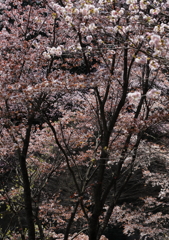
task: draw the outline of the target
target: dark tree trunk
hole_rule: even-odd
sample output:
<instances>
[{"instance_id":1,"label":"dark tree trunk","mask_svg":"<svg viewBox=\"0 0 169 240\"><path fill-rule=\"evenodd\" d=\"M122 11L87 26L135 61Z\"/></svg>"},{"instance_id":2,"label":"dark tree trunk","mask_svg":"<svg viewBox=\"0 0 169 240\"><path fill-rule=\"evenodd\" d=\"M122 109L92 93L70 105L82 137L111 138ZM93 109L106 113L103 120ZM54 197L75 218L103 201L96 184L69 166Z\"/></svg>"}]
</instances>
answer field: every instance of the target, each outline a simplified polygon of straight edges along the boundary
<instances>
[{"instance_id":1,"label":"dark tree trunk","mask_svg":"<svg viewBox=\"0 0 169 240\"><path fill-rule=\"evenodd\" d=\"M95 215L93 214L90 219L89 224L88 233L89 231L88 236L89 234L89 240L97 240L98 231L99 217L100 214L98 215L99 214Z\"/></svg>"},{"instance_id":2,"label":"dark tree trunk","mask_svg":"<svg viewBox=\"0 0 169 240\"><path fill-rule=\"evenodd\" d=\"M30 123L26 131L26 134L23 146L22 153L20 150L19 153L20 166L22 175L24 192L24 198L26 215L28 227L28 232L29 240L35 240L35 230L33 213L32 206L31 191L29 179L26 163L26 159L29 145L30 140L31 126L32 124Z\"/></svg>"},{"instance_id":3,"label":"dark tree trunk","mask_svg":"<svg viewBox=\"0 0 169 240\"><path fill-rule=\"evenodd\" d=\"M103 185L105 169L105 164L108 157L107 151L105 146L107 146L108 138L104 141L104 142L102 151L100 159L100 165L98 169L97 178L97 182L94 188L94 207L92 215L89 220L89 226L88 230L89 234L89 240L97 240L99 236L98 234L99 232L99 218L102 212L103 206L102 200L101 198L103 191Z\"/></svg>"}]
</instances>

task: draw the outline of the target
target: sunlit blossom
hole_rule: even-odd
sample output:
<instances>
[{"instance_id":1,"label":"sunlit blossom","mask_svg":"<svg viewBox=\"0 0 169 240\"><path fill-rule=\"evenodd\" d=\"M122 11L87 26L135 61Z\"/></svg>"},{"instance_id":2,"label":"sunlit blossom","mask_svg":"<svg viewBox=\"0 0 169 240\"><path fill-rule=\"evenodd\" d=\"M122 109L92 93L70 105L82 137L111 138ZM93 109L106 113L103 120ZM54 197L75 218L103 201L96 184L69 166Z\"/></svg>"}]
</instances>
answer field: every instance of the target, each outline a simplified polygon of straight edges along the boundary
<instances>
[{"instance_id":1,"label":"sunlit blossom","mask_svg":"<svg viewBox=\"0 0 169 240\"><path fill-rule=\"evenodd\" d=\"M151 70L157 70L159 67L159 63L155 60L151 60L149 66Z\"/></svg>"},{"instance_id":2,"label":"sunlit blossom","mask_svg":"<svg viewBox=\"0 0 169 240\"><path fill-rule=\"evenodd\" d=\"M136 62L140 64L144 64L147 63L147 56L145 55L140 56L142 57L138 57L135 59L135 63Z\"/></svg>"},{"instance_id":3,"label":"sunlit blossom","mask_svg":"<svg viewBox=\"0 0 169 240\"><path fill-rule=\"evenodd\" d=\"M114 19L115 18L119 17L119 15L117 11L113 10L111 13L111 15Z\"/></svg>"},{"instance_id":4,"label":"sunlit blossom","mask_svg":"<svg viewBox=\"0 0 169 240\"><path fill-rule=\"evenodd\" d=\"M90 23L88 27L89 31L93 32L96 28L96 27L95 23L91 23L91 25Z\"/></svg>"},{"instance_id":5,"label":"sunlit blossom","mask_svg":"<svg viewBox=\"0 0 169 240\"><path fill-rule=\"evenodd\" d=\"M90 35L89 34L86 38L86 39L89 44L92 40L94 38Z\"/></svg>"},{"instance_id":6,"label":"sunlit blossom","mask_svg":"<svg viewBox=\"0 0 169 240\"><path fill-rule=\"evenodd\" d=\"M137 91L130 93L128 93L127 97L129 101L129 102L134 104L138 103L138 102L141 98L141 93Z\"/></svg>"},{"instance_id":7,"label":"sunlit blossom","mask_svg":"<svg viewBox=\"0 0 169 240\"><path fill-rule=\"evenodd\" d=\"M129 11L132 11L134 15L135 14L138 13L139 7L139 5L137 4L130 4L129 7Z\"/></svg>"},{"instance_id":8,"label":"sunlit blossom","mask_svg":"<svg viewBox=\"0 0 169 240\"><path fill-rule=\"evenodd\" d=\"M149 43L151 46L155 46L156 48L160 46L161 46L161 36L156 34L152 34L154 35L151 35L151 39Z\"/></svg>"},{"instance_id":9,"label":"sunlit blossom","mask_svg":"<svg viewBox=\"0 0 169 240\"><path fill-rule=\"evenodd\" d=\"M43 54L44 58L49 59L51 58L51 55L47 52L43 52Z\"/></svg>"},{"instance_id":10,"label":"sunlit blossom","mask_svg":"<svg viewBox=\"0 0 169 240\"><path fill-rule=\"evenodd\" d=\"M56 48L57 47L47 48L47 51L49 52L42 54L46 56L44 57L48 57L47 53L48 54L54 56L54 55L57 56L61 56L62 54L62 48L63 47L59 46Z\"/></svg>"},{"instance_id":11,"label":"sunlit blossom","mask_svg":"<svg viewBox=\"0 0 169 240\"><path fill-rule=\"evenodd\" d=\"M140 8L143 10L147 9L147 6L150 4L149 1L141 0L140 3Z\"/></svg>"},{"instance_id":12,"label":"sunlit blossom","mask_svg":"<svg viewBox=\"0 0 169 240\"><path fill-rule=\"evenodd\" d=\"M146 94L146 96L148 99L159 98L161 94L161 90L156 89L153 89L149 90Z\"/></svg>"},{"instance_id":13,"label":"sunlit blossom","mask_svg":"<svg viewBox=\"0 0 169 240\"><path fill-rule=\"evenodd\" d=\"M156 9L151 9L150 12L150 14L154 15L158 15L160 13L160 9L158 8L154 8Z\"/></svg>"},{"instance_id":14,"label":"sunlit blossom","mask_svg":"<svg viewBox=\"0 0 169 240\"><path fill-rule=\"evenodd\" d=\"M73 22L72 21L72 17L71 17L67 15L65 18L65 21L69 23Z\"/></svg>"},{"instance_id":15,"label":"sunlit blossom","mask_svg":"<svg viewBox=\"0 0 169 240\"><path fill-rule=\"evenodd\" d=\"M136 4L137 2L137 0L127 0L126 3L127 4Z\"/></svg>"}]
</instances>

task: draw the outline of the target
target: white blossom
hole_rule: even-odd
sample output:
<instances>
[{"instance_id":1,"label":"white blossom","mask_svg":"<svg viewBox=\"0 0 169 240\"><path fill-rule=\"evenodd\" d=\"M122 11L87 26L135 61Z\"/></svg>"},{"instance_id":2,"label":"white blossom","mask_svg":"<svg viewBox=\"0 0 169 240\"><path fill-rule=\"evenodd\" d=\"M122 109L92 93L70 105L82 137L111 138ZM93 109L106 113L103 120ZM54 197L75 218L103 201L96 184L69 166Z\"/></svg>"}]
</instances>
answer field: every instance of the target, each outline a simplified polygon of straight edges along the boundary
<instances>
[{"instance_id":1,"label":"white blossom","mask_svg":"<svg viewBox=\"0 0 169 240\"><path fill-rule=\"evenodd\" d=\"M52 56L50 55L55 56L53 55L57 56L61 56L62 54L62 50L63 46L58 46L57 48L55 47L49 48L51 47L47 47L47 52L44 52L43 55L45 58L51 58L48 56Z\"/></svg>"},{"instance_id":2,"label":"white blossom","mask_svg":"<svg viewBox=\"0 0 169 240\"><path fill-rule=\"evenodd\" d=\"M127 97L129 101L129 102L134 104L138 103L138 102L141 98L141 93L137 91L136 91L132 93L127 94L129 95Z\"/></svg>"},{"instance_id":3,"label":"white blossom","mask_svg":"<svg viewBox=\"0 0 169 240\"><path fill-rule=\"evenodd\" d=\"M160 9L158 8L154 8L156 9L151 9L150 12L150 14L154 15L158 15L160 13Z\"/></svg>"},{"instance_id":4,"label":"white blossom","mask_svg":"<svg viewBox=\"0 0 169 240\"><path fill-rule=\"evenodd\" d=\"M127 4L136 4L137 2L137 0L127 0L126 3Z\"/></svg>"},{"instance_id":5,"label":"white blossom","mask_svg":"<svg viewBox=\"0 0 169 240\"><path fill-rule=\"evenodd\" d=\"M148 5L150 4L148 1L142 0L140 2L140 7L142 10L146 10Z\"/></svg>"},{"instance_id":6,"label":"white blossom","mask_svg":"<svg viewBox=\"0 0 169 240\"><path fill-rule=\"evenodd\" d=\"M119 17L119 15L117 11L116 10L112 10L111 15L114 19L115 18Z\"/></svg>"},{"instance_id":7,"label":"white blossom","mask_svg":"<svg viewBox=\"0 0 169 240\"><path fill-rule=\"evenodd\" d=\"M96 28L96 27L95 23L91 23L88 27L88 28L92 33Z\"/></svg>"},{"instance_id":8,"label":"white blossom","mask_svg":"<svg viewBox=\"0 0 169 240\"><path fill-rule=\"evenodd\" d=\"M90 35L89 34L86 38L86 39L89 44L92 40L94 38Z\"/></svg>"},{"instance_id":9,"label":"white blossom","mask_svg":"<svg viewBox=\"0 0 169 240\"><path fill-rule=\"evenodd\" d=\"M161 44L161 36L157 35L158 34L153 34L151 37L151 39L149 43L151 46L159 47Z\"/></svg>"},{"instance_id":10,"label":"white blossom","mask_svg":"<svg viewBox=\"0 0 169 240\"><path fill-rule=\"evenodd\" d=\"M65 21L69 23L73 22L72 21L72 17L71 17L67 15L65 18Z\"/></svg>"},{"instance_id":11,"label":"white blossom","mask_svg":"<svg viewBox=\"0 0 169 240\"><path fill-rule=\"evenodd\" d=\"M49 52L51 55L55 55L56 54L57 56L57 48L53 47L52 47Z\"/></svg>"},{"instance_id":12,"label":"white blossom","mask_svg":"<svg viewBox=\"0 0 169 240\"><path fill-rule=\"evenodd\" d=\"M43 52L43 54L44 58L49 59L51 58L51 55L47 52Z\"/></svg>"},{"instance_id":13,"label":"white blossom","mask_svg":"<svg viewBox=\"0 0 169 240\"><path fill-rule=\"evenodd\" d=\"M88 10L86 8L82 8L81 10L80 8L80 13L85 16L88 14Z\"/></svg>"},{"instance_id":14,"label":"white blossom","mask_svg":"<svg viewBox=\"0 0 169 240\"><path fill-rule=\"evenodd\" d=\"M140 64L144 64L147 63L147 56L145 55L140 56L142 57L138 57L135 59L135 63L136 62Z\"/></svg>"}]
</instances>

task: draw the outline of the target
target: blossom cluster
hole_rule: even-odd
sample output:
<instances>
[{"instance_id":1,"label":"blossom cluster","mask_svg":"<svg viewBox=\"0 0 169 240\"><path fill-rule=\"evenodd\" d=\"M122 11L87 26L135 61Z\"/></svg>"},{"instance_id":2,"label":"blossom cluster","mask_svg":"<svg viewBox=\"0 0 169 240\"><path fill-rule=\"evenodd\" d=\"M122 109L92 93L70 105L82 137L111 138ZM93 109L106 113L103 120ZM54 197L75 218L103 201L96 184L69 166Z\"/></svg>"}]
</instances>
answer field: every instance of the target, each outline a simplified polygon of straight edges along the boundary
<instances>
[{"instance_id":1,"label":"blossom cluster","mask_svg":"<svg viewBox=\"0 0 169 240\"><path fill-rule=\"evenodd\" d=\"M134 104L138 104L139 100L140 102L141 97L141 93L139 91L135 91L135 92L128 93L128 96L127 97L130 103ZM146 98L149 99L157 99L159 98L161 94L161 90L156 89L153 89L149 90L146 94Z\"/></svg>"},{"instance_id":2,"label":"blossom cluster","mask_svg":"<svg viewBox=\"0 0 169 240\"><path fill-rule=\"evenodd\" d=\"M141 93L138 91L134 91L136 92L130 93L128 95L128 99L130 103L134 104L138 104L138 103L141 98Z\"/></svg>"},{"instance_id":3,"label":"blossom cluster","mask_svg":"<svg viewBox=\"0 0 169 240\"><path fill-rule=\"evenodd\" d=\"M61 56L62 54L62 50L63 46L60 46L56 47L50 47L52 48L48 47L47 46L47 51L43 52L43 56L47 59L50 59L52 55L53 56Z\"/></svg>"},{"instance_id":4,"label":"blossom cluster","mask_svg":"<svg viewBox=\"0 0 169 240\"><path fill-rule=\"evenodd\" d=\"M161 94L161 90L157 89L153 89L149 90L146 94L146 97L149 99L158 99L159 98Z\"/></svg>"}]
</instances>

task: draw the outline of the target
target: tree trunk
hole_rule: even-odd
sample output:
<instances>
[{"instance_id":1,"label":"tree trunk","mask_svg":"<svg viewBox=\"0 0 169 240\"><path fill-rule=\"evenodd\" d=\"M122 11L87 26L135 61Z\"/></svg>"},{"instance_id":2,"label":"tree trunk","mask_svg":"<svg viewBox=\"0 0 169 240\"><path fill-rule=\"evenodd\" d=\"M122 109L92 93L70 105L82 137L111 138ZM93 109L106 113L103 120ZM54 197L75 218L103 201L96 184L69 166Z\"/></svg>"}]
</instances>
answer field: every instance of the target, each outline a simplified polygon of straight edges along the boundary
<instances>
[{"instance_id":1,"label":"tree trunk","mask_svg":"<svg viewBox=\"0 0 169 240\"><path fill-rule=\"evenodd\" d=\"M98 213L97 215L92 214L91 218L90 218L88 230L89 240L97 240L98 230L99 222L98 218L99 219Z\"/></svg>"},{"instance_id":2,"label":"tree trunk","mask_svg":"<svg viewBox=\"0 0 169 240\"><path fill-rule=\"evenodd\" d=\"M29 240L35 240L35 232L34 221L32 207L32 202L31 195L30 184L29 180L26 166L25 159L21 158L22 162L21 165L23 166L21 167L23 182L24 192L24 196L25 208L27 221L28 227L28 232Z\"/></svg>"},{"instance_id":3,"label":"tree trunk","mask_svg":"<svg viewBox=\"0 0 169 240\"><path fill-rule=\"evenodd\" d=\"M26 163L26 159L29 145L30 140L31 126L32 124L30 123L26 131L26 133L25 140L24 140L22 152L19 151L19 155L20 165L22 175L24 192L24 199L26 215L28 227L28 234L29 240L35 240L35 230L33 213L32 206L31 191L29 179Z\"/></svg>"},{"instance_id":4,"label":"tree trunk","mask_svg":"<svg viewBox=\"0 0 169 240\"><path fill-rule=\"evenodd\" d=\"M101 198L103 190L103 188L102 190L104 178L105 168L105 162L108 157L107 148L108 147L104 147L108 145L106 141L105 140L105 144L103 144L103 148L102 151L100 159L100 165L98 169L97 178L97 182L94 188L94 207L92 215L89 220L89 229L88 227L89 233L89 240L96 240L98 239L99 227L99 218L102 212L103 208L102 200Z\"/></svg>"}]
</instances>

